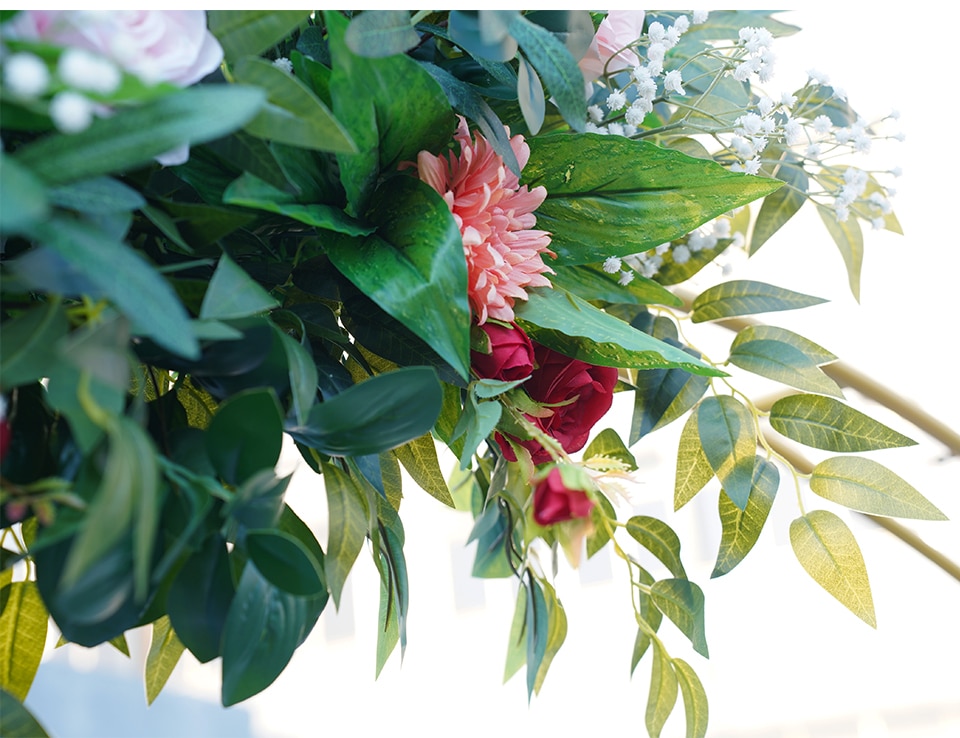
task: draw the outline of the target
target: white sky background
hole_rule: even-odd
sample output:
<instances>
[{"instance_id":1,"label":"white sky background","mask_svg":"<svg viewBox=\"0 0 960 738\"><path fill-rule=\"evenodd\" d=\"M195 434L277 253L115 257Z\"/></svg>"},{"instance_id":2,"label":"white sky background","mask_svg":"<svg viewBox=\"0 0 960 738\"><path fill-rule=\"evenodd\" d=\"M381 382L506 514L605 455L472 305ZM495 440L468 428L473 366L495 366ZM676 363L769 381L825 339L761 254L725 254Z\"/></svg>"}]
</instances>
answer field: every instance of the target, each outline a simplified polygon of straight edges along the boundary
<instances>
[{"instance_id":1,"label":"white sky background","mask_svg":"<svg viewBox=\"0 0 960 738\"><path fill-rule=\"evenodd\" d=\"M661 515L680 532L688 573L705 588L710 662L698 657L669 622L661 630L671 654L691 662L703 679L711 701L711 735L719 738L820 736L946 738L960 733L960 642L955 621L960 610L960 585L884 532L848 516L868 563L879 628L875 631L859 621L810 580L794 559L787 540L788 523L799 514L789 482L784 482L767 529L746 562L725 577L709 581L719 533L713 487L675 516L671 509L678 423L635 446L644 481L638 498L644 512ZM500 686L515 587L508 579L478 583L467 578L474 548L463 548L472 523L410 486L403 507L411 596L408 648L402 668L396 653L377 682L373 682L378 584L369 554L364 551L349 586L354 636L337 637L349 613L333 618L332 604L282 676L270 689L246 703L259 735L372 734L396 730L419 736L521 735L525 733L642 735L650 662L648 653L631 682L628 673L634 633L625 566L598 564L577 574L562 566L557 588L567 610L570 631L539 696L528 708L522 674ZM816 215L790 224L732 277L755 278L832 300L828 305L764 317L771 323L796 330L911 398L952 427L960 427L954 306L960 263L954 222L957 155L948 107L954 97L946 51L954 49L958 10L898 14L837 4L779 16L803 29L795 38L777 40L778 74L767 91L775 95L801 86L806 68L817 67L848 92L850 103L869 120L899 108L906 142L876 148L878 167L902 166L894 207L906 236L867 231L860 306L850 296L841 258ZM960 559L960 464L933 441L879 407L859 406L922 444L917 448L869 454L907 479L952 518L951 523L908 523L955 560ZM220 679L217 664L201 667L186 654L167 689L218 699ZM289 501L326 541L321 481L301 477ZM723 358L732 335L717 329L703 343L716 342L715 360ZM663 735L683 736L682 707L678 706ZM455 607L455 592L462 602L485 600L479 609ZM807 492L807 508L834 508ZM626 435L629 410L611 422ZM151 709L163 710L163 695Z\"/></svg>"}]
</instances>

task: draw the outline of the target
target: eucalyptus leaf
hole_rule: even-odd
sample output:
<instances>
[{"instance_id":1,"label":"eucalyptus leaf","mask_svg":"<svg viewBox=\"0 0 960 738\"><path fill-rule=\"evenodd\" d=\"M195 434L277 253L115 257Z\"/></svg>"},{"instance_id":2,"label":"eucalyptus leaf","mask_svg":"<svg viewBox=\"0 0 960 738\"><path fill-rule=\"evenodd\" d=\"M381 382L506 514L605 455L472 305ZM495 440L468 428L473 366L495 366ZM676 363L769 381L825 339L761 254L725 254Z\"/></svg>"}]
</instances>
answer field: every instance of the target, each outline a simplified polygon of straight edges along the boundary
<instances>
[{"instance_id":1,"label":"eucalyptus leaf","mask_svg":"<svg viewBox=\"0 0 960 738\"><path fill-rule=\"evenodd\" d=\"M770 424L776 431L789 438L810 447L838 452L856 452L916 445L914 441L881 423L833 398L804 394L786 396L775 402L770 411Z\"/></svg>"}]
</instances>

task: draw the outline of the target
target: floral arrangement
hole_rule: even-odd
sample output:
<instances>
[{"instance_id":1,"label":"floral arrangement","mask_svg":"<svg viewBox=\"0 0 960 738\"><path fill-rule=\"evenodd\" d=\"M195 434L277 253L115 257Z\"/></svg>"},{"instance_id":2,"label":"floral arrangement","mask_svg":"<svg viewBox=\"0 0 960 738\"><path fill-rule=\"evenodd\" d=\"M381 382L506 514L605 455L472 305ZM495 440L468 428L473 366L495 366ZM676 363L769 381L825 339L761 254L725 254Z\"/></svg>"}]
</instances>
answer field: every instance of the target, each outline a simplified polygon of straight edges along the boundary
<instances>
[{"instance_id":1,"label":"floral arrangement","mask_svg":"<svg viewBox=\"0 0 960 738\"><path fill-rule=\"evenodd\" d=\"M689 737L707 734L707 697L693 664L676 655L669 620L699 657L707 657L703 591L684 571L680 540L667 521L629 513L635 445L664 425L682 421L674 501L677 510L716 480L721 541L713 577L729 573L754 548L784 474L797 490L798 514L788 530L798 561L823 588L868 624L876 623L863 556L843 519L802 494L876 516L943 520L943 514L906 481L859 452L914 443L848 404L831 366L837 357L802 335L741 317L817 305L821 298L750 280L730 280L689 296L683 282L734 249L753 254L809 202L840 252L856 296L864 250L861 225L900 232L890 204L894 171L868 171L855 163L891 121L867 122L815 71L802 88L770 98L774 39L798 31L767 12L371 11L2 11L0 193L2 308L0 374L2 718L41 729L22 704L38 667L50 617L67 643L124 647L126 630L153 628L146 672L148 700L156 698L185 649L201 662L222 659L222 704L245 701L275 681L331 600L337 607L348 573L366 545L381 576L377 672L405 637L411 582L403 551L402 495L426 493L475 517L476 577L514 577L520 587L507 652L507 676L525 669L528 694L539 692L568 626L554 578L560 549L572 565L608 546L626 563L638 633L624 660L652 668L645 723L655 737L681 698ZM289 479L275 473L285 434L324 484L330 534L323 543L283 500ZM683 324L740 319L727 358L715 361L685 341ZM735 386L734 368L779 382L791 390L765 408ZM599 429L618 392L634 397L632 427ZM782 446L782 438L837 454L811 466ZM453 472L440 468L438 442L459 459ZM402 493L401 467L420 489Z\"/></svg>"}]
</instances>

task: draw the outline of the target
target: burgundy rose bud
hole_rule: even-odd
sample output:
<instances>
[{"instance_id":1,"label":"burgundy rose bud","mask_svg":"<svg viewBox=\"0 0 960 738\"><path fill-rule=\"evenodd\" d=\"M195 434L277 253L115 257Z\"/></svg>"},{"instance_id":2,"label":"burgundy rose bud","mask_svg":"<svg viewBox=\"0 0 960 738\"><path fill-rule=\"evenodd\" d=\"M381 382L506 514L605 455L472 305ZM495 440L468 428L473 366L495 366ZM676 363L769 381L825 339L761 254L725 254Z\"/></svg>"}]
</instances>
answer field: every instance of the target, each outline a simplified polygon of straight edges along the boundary
<instances>
[{"instance_id":1,"label":"burgundy rose bud","mask_svg":"<svg viewBox=\"0 0 960 738\"><path fill-rule=\"evenodd\" d=\"M574 519L588 517L594 504L583 489L570 488L565 483L559 467L555 467L536 485L533 496L533 516L538 525L545 526Z\"/></svg>"},{"instance_id":2,"label":"burgundy rose bud","mask_svg":"<svg viewBox=\"0 0 960 738\"><path fill-rule=\"evenodd\" d=\"M529 377L533 369L534 348L530 338L516 325L509 327L488 321L479 327L489 339L491 350L489 354L471 350L471 364L473 369L480 378L507 381L513 381Z\"/></svg>"}]
</instances>

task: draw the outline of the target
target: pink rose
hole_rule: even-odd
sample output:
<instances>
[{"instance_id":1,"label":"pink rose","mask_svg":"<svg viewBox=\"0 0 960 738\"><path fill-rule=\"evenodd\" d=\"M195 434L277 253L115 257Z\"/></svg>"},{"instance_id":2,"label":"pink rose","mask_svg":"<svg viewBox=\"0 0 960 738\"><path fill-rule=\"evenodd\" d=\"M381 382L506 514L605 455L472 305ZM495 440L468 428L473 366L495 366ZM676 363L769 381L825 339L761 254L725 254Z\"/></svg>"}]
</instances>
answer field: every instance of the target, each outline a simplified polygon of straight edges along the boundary
<instances>
[{"instance_id":1,"label":"pink rose","mask_svg":"<svg viewBox=\"0 0 960 738\"><path fill-rule=\"evenodd\" d=\"M489 321L478 327L489 337L491 349L489 354L471 350L471 364L474 371L480 378L507 381L514 381L528 377L533 370L534 350L533 345L526 333L516 326L508 327Z\"/></svg>"},{"instance_id":2,"label":"pink rose","mask_svg":"<svg viewBox=\"0 0 960 738\"><path fill-rule=\"evenodd\" d=\"M571 489L566 486L559 468L554 466L546 476L536 485L533 496L533 517L538 525L545 526L570 520L589 516L594 504L583 489Z\"/></svg>"},{"instance_id":3,"label":"pink rose","mask_svg":"<svg viewBox=\"0 0 960 738\"><path fill-rule=\"evenodd\" d=\"M640 62L635 52L625 48L638 40L643 33L645 12L641 10L611 10L600 24L587 52L579 62L579 66L587 82L591 82L604 74L605 68L607 72L613 72L638 66Z\"/></svg>"}]
</instances>

